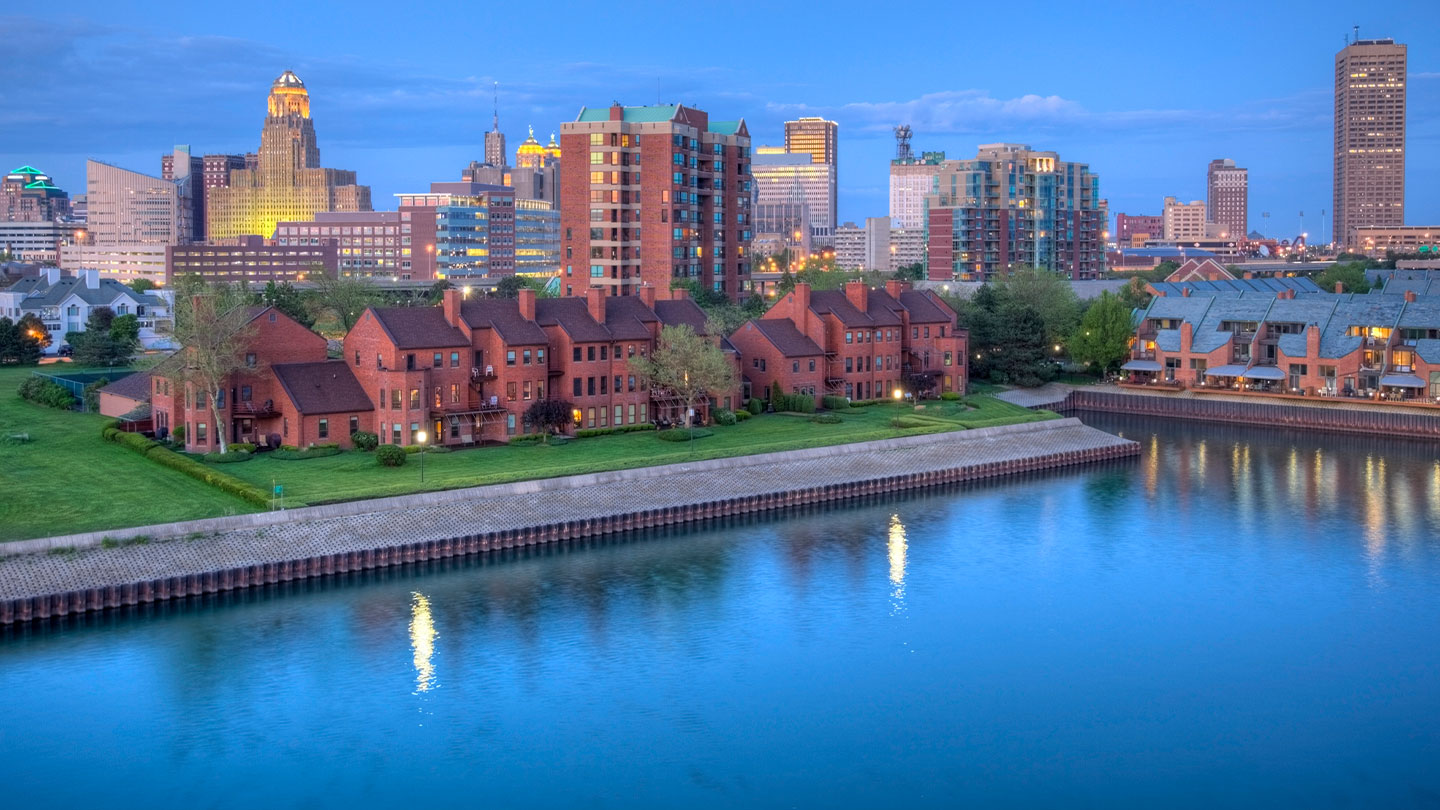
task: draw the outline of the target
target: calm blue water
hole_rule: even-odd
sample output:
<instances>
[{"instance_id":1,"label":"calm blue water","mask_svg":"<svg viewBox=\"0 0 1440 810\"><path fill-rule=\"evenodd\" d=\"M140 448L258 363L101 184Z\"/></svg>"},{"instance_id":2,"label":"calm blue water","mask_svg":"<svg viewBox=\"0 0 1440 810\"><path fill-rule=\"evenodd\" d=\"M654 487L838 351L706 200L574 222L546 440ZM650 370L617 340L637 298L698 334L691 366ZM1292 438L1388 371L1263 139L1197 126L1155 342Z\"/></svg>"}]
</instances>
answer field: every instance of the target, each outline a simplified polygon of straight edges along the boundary
<instances>
[{"instance_id":1,"label":"calm blue water","mask_svg":"<svg viewBox=\"0 0 1440 810\"><path fill-rule=\"evenodd\" d=\"M230 600L226 604L154 611L149 619L115 617L0 636L0 807L889 807L908 806L1223 807L1440 806L1440 473L1435 444L1366 440L1099 417L1087 420L1143 442L1141 460L740 525Z\"/></svg>"}]
</instances>

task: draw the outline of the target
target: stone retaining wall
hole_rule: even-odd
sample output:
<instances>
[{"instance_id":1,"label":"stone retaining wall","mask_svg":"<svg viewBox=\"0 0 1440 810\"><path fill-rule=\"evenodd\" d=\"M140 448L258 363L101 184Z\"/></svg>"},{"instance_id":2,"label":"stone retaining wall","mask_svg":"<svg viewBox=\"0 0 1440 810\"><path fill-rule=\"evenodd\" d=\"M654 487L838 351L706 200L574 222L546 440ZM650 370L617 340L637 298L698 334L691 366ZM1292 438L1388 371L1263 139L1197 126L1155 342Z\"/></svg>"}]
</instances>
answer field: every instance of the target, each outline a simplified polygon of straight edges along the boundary
<instances>
[{"instance_id":1,"label":"stone retaining wall","mask_svg":"<svg viewBox=\"0 0 1440 810\"><path fill-rule=\"evenodd\" d=\"M1063 402L1051 408L1066 415L1078 411L1110 412L1251 425L1292 427L1374 435L1392 435L1440 438L1440 416L1412 411L1402 412L1349 408L1327 408L1284 404L1277 402L1148 395L1076 389Z\"/></svg>"},{"instance_id":2,"label":"stone retaining wall","mask_svg":"<svg viewBox=\"0 0 1440 810\"><path fill-rule=\"evenodd\" d=\"M899 450L901 459L965 444L967 436L975 440L970 450L1000 441L1012 451L1016 434L1050 451L1034 453L995 453L997 460L918 470L904 473L710 499L697 499L670 505L476 533L463 533L406 543L384 543L365 548L183 574L100 585L0 600L0 624L18 623L373 569L575 540L874 496L880 494L940 486L1134 456L1140 452L1139 445L1084 426L1073 419L893 440L904 443L871 453L888 454L887 463L893 467ZM12 589L16 575L24 577L24 568L6 570ZM795 453L781 454L787 460L774 465L794 463ZM454 492L411 497L456 497ZM117 567L107 561L102 568L109 575ZM298 510L284 516L287 523L294 523ZM105 554L122 554L129 549L106 549ZM912 449L915 440L922 440L926 450ZM533 492L537 481L518 486ZM651 480L664 468L649 468ZM555 486L580 486L569 479ZM714 491L701 485L691 491ZM17 557L8 564L14 566L24 561ZM83 572L64 581L84 578Z\"/></svg>"}]
</instances>

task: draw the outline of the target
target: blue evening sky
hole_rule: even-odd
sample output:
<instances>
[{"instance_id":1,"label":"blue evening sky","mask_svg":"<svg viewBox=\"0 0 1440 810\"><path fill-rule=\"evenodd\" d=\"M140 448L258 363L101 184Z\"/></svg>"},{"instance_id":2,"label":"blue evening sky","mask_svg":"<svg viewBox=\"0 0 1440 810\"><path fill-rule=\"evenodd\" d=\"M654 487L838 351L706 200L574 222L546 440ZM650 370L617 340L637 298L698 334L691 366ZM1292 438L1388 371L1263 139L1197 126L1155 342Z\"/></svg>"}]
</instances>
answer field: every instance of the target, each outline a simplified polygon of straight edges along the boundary
<instances>
[{"instance_id":1,"label":"blue evening sky","mask_svg":"<svg viewBox=\"0 0 1440 810\"><path fill-rule=\"evenodd\" d=\"M308 83L324 165L357 170L379 208L393 208L396 192L422 190L433 180L457 179L464 164L482 156L482 135L491 123L491 82L500 82L500 119L512 152L532 123L542 140L584 106L686 102L723 119L745 117L755 143L778 143L787 117L822 114L840 122L840 217L853 220L887 214L887 168L894 124L910 123L916 148L969 158L979 143L1017 140L1091 165L1114 212L1157 213L1164 195L1202 200L1206 163L1227 156L1251 169L1251 224L1286 238L1302 230L1329 235L1319 212L1331 209L1333 56L1355 23L1365 37L1392 36L1410 46L1407 222L1440 222L1440 1L1387 2L1025 3L657 3L487 2L209 3L69 2L46 5L22 0L0 14L7 46L0 58L0 167L33 163L74 194L83 191L87 156L158 174L160 154L180 142L199 152L249 152L257 147L267 87L282 70L292 68Z\"/></svg>"}]
</instances>

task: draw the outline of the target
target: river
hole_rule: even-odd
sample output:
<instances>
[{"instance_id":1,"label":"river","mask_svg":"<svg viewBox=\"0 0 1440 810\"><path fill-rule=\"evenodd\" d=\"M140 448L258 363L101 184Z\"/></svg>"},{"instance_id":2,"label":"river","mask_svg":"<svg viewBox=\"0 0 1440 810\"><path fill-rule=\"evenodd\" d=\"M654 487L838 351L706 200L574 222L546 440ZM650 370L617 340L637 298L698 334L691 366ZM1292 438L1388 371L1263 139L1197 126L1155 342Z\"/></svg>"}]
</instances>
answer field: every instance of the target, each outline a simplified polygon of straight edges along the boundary
<instances>
[{"instance_id":1,"label":"river","mask_svg":"<svg viewBox=\"0 0 1440 810\"><path fill-rule=\"evenodd\" d=\"M582 546L440 564L8 630L0 638L0 775L5 807L957 807L1440 806L1440 465L1435 444L1091 415L1085 421L1142 442L1140 459Z\"/></svg>"}]
</instances>

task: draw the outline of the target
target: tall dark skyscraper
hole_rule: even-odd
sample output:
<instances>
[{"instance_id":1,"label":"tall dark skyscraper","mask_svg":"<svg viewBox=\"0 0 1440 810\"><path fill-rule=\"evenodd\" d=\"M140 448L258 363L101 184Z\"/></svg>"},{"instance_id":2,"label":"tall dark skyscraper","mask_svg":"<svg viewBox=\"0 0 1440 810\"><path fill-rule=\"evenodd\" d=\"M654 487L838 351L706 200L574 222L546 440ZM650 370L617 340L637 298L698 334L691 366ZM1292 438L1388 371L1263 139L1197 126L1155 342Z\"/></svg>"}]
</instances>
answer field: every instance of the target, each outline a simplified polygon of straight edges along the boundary
<instances>
[{"instance_id":1,"label":"tall dark skyscraper","mask_svg":"<svg viewBox=\"0 0 1440 810\"><path fill-rule=\"evenodd\" d=\"M1226 237L1238 239L1243 238L1248 234L1248 169L1239 167L1230 159L1217 159L1210 162L1207 172L1207 221L1224 226Z\"/></svg>"},{"instance_id":2,"label":"tall dark skyscraper","mask_svg":"<svg viewBox=\"0 0 1440 810\"><path fill-rule=\"evenodd\" d=\"M1350 246L1355 239L1354 228L1362 226L1399 226L1404 224L1404 194L1406 114L1407 46L1388 39L1357 39L1335 56L1335 78L1333 242Z\"/></svg>"}]
</instances>

